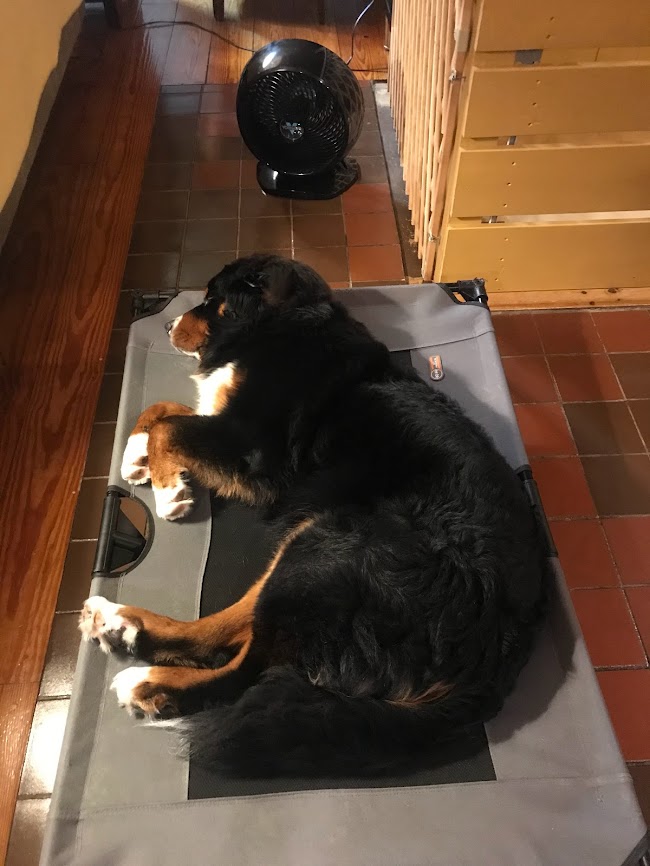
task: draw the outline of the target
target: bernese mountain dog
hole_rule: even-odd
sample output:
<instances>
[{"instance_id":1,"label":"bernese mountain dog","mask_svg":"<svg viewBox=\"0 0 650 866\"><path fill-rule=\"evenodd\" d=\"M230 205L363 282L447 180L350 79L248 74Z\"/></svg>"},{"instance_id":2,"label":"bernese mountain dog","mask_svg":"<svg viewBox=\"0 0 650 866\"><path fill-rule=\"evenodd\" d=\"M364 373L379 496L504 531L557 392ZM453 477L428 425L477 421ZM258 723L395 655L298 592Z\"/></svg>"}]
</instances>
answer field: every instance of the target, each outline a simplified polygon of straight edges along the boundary
<instances>
[{"instance_id":1,"label":"bernese mountain dog","mask_svg":"<svg viewBox=\"0 0 650 866\"><path fill-rule=\"evenodd\" d=\"M159 402L142 413L128 442L122 470L130 484L152 483L159 517L180 519L192 509L192 484L198 483L221 496L266 506L267 521L276 538L275 554L253 587L232 607L193 622L183 622L94 596L86 602L79 625L86 639L95 639L104 651L126 653L147 664L120 671L113 683L119 703L135 714L157 719L175 718L194 755L212 766L244 775L366 773L386 770L496 715L527 659L546 607L550 570L541 533L520 481L488 437L453 401L392 361L387 348L355 321L317 273L303 264L268 255L235 260L210 281L203 303L168 325L169 339L178 350L197 357L198 408Z\"/></svg>"}]
</instances>

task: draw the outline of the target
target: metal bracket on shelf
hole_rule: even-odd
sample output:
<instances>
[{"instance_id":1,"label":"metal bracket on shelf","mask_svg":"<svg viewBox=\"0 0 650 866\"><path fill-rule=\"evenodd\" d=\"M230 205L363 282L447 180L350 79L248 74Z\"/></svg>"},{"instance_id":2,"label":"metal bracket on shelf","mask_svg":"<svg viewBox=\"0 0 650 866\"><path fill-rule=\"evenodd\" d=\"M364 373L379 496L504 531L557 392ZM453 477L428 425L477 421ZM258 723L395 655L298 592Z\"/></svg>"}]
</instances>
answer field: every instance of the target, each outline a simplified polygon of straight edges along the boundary
<instances>
[{"instance_id":1,"label":"metal bracket on shelf","mask_svg":"<svg viewBox=\"0 0 650 866\"><path fill-rule=\"evenodd\" d=\"M542 56L542 49L529 49L527 50L519 50L515 52L515 64L520 65L534 65L540 63Z\"/></svg>"},{"instance_id":2,"label":"metal bracket on shelf","mask_svg":"<svg viewBox=\"0 0 650 866\"><path fill-rule=\"evenodd\" d=\"M175 290L171 289L169 290L161 290L157 292L132 292L132 311L134 318L141 318L152 314L160 310L179 293Z\"/></svg>"},{"instance_id":3,"label":"metal bracket on shelf","mask_svg":"<svg viewBox=\"0 0 650 866\"><path fill-rule=\"evenodd\" d=\"M544 510L539 490L535 481L530 466L525 466L516 473L521 480L546 544L548 557L556 557L558 553Z\"/></svg>"},{"instance_id":4,"label":"metal bracket on shelf","mask_svg":"<svg viewBox=\"0 0 650 866\"><path fill-rule=\"evenodd\" d=\"M439 283L448 293L458 294L467 302L479 303L488 307L488 295L485 288L485 280L481 278L475 278L468 280L461 280L449 283Z\"/></svg>"}]
</instances>

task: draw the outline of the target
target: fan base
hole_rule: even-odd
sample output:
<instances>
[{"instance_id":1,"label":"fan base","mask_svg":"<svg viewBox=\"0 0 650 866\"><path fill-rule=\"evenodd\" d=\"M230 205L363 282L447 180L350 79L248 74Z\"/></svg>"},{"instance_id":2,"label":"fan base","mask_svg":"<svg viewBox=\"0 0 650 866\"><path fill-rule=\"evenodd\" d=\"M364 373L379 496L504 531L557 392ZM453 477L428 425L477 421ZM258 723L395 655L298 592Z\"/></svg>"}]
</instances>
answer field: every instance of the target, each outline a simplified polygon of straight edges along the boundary
<instances>
[{"instance_id":1,"label":"fan base","mask_svg":"<svg viewBox=\"0 0 650 866\"><path fill-rule=\"evenodd\" d=\"M257 166L257 180L264 193L275 196L297 199L316 200L324 200L334 198L340 195L355 183L359 176L359 167L356 160L349 158L344 160L332 169L318 174L306 175L292 175L279 172L260 162Z\"/></svg>"}]
</instances>

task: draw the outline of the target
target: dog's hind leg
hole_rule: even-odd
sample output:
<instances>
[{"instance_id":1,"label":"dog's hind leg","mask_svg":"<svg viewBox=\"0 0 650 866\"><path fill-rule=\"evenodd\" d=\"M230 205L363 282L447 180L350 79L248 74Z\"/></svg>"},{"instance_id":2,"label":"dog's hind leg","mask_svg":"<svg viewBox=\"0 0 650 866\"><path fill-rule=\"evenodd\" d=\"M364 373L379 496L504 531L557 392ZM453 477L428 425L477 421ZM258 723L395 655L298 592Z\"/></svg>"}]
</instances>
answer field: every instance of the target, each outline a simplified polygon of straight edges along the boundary
<instances>
[{"instance_id":1,"label":"dog's hind leg","mask_svg":"<svg viewBox=\"0 0 650 866\"><path fill-rule=\"evenodd\" d=\"M102 597L92 597L85 602L80 618L79 626L85 640L96 640L104 652L116 652L132 656L152 664L174 665L196 667L215 667L219 656L225 651L237 654L253 640L254 622L258 598L263 588L277 567L288 547L315 522L310 518L293 527L284 537L264 573L239 601L220 612L189 622L180 621L132 606L115 604Z\"/></svg>"},{"instance_id":2,"label":"dog's hind leg","mask_svg":"<svg viewBox=\"0 0 650 866\"><path fill-rule=\"evenodd\" d=\"M150 470L148 452L149 435L154 425L163 419L172 416L182 416L193 415L194 411L188 406L173 402L159 402L145 409L141 414L127 441L121 468L121 474L124 480L131 484L138 485L143 484L150 480Z\"/></svg>"},{"instance_id":3,"label":"dog's hind leg","mask_svg":"<svg viewBox=\"0 0 650 866\"><path fill-rule=\"evenodd\" d=\"M224 497L237 499L248 504L257 504L271 501L272 496L266 482L251 480L247 461L253 447L233 420L223 415L189 417L176 415L164 418L153 425L148 435L148 451L149 467L158 516L170 520L181 518L193 507L193 500L190 479Z\"/></svg>"},{"instance_id":4,"label":"dog's hind leg","mask_svg":"<svg viewBox=\"0 0 650 866\"><path fill-rule=\"evenodd\" d=\"M91 597L85 602L80 618L79 628L86 640L96 640L103 651L130 655L153 664L174 665L198 667L213 667L220 653L230 650L235 651L250 642L255 604L263 584L263 577L235 604L218 613L192 621L180 621L133 606L115 604L100 596Z\"/></svg>"},{"instance_id":5,"label":"dog's hind leg","mask_svg":"<svg viewBox=\"0 0 650 866\"><path fill-rule=\"evenodd\" d=\"M146 715L153 719L168 718L187 714L203 709L207 701L235 701L261 671L262 666L251 647L251 641L247 641L227 664L218 669L194 669L186 667L142 666L129 667L116 674L111 687L116 693L119 704L135 715Z\"/></svg>"}]
</instances>

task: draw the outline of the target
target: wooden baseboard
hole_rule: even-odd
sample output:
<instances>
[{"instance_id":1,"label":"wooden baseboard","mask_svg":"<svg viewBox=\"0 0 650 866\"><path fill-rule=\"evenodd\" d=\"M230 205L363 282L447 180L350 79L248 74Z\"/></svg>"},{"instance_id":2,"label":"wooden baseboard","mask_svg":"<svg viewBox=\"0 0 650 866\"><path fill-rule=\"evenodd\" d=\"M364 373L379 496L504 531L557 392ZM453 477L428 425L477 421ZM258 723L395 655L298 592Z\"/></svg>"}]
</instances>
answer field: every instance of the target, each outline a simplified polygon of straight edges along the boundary
<instances>
[{"instance_id":1,"label":"wooden baseboard","mask_svg":"<svg viewBox=\"0 0 650 866\"><path fill-rule=\"evenodd\" d=\"M650 287L609 289L563 290L507 292L490 292L488 287L490 309L497 310L555 309L596 307L625 307L650 305Z\"/></svg>"},{"instance_id":2,"label":"wooden baseboard","mask_svg":"<svg viewBox=\"0 0 650 866\"><path fill-rule=\"evenodd\" d=\"M488 283L489 306L493 310L565 309L592 307L629 307L650 306L650 288L595 289L581 290L532 291L510 292L490 292ZM408 277L406 281L410 284L418 284L426 281L419 278Z\"/></svg>"}]
</instances>

